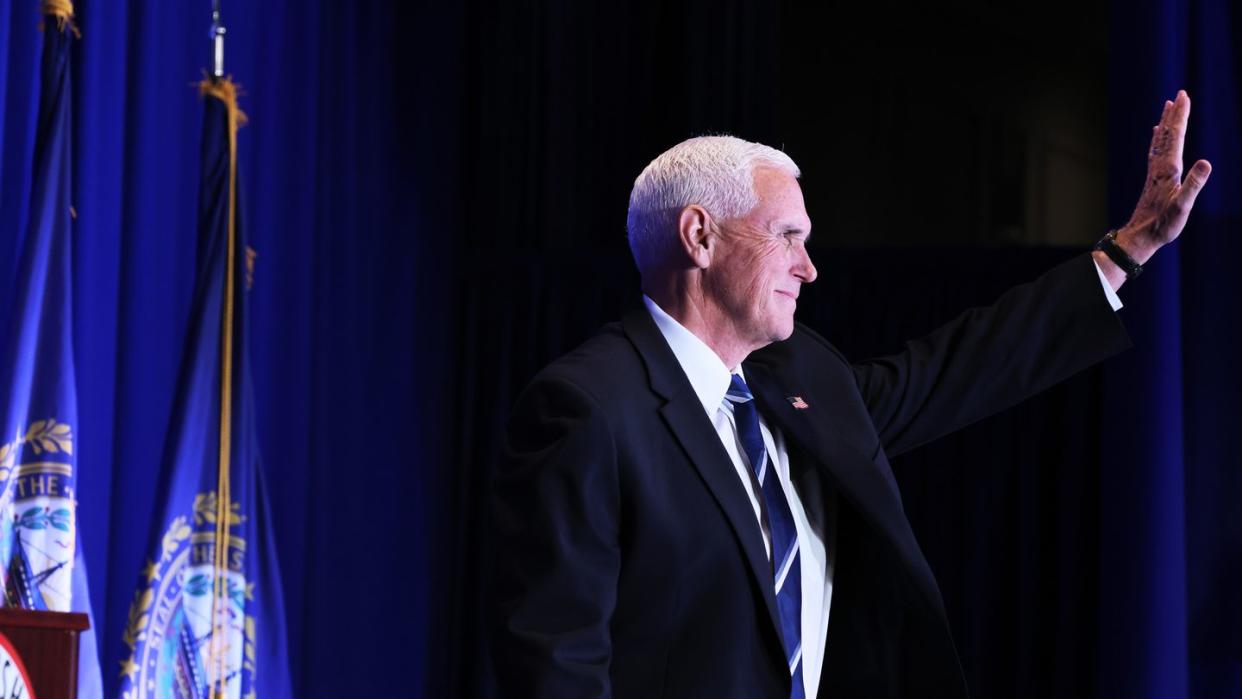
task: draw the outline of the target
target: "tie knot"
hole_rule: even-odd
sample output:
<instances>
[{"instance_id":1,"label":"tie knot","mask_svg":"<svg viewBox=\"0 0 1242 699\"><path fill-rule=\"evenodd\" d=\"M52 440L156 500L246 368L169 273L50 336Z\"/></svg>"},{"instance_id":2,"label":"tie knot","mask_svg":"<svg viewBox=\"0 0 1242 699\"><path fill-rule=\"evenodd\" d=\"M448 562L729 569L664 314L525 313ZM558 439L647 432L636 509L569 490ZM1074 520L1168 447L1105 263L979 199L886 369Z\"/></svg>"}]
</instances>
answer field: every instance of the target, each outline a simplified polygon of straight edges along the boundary
<instances>
[{"instance_id":1,"label":"tie knot","mask_svg":"<svg viewBox=\"0 0 1242 699\"><path fill-rule=\"evenodd\" d=\"M736 403L745 403L753 400L753 395L743 378L740 375L734 374L731 377L731 384L726 394L726 399Z\"/></svg>"}]
</instances>

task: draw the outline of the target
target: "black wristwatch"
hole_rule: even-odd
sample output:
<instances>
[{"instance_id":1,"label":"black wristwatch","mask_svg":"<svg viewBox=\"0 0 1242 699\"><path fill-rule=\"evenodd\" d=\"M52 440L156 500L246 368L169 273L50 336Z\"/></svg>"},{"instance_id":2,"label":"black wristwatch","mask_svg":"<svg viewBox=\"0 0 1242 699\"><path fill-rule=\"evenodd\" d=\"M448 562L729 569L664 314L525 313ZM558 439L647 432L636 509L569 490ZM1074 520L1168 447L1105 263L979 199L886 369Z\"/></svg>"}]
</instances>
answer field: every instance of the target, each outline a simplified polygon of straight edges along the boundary
<instances>
[{"instance_id":1,"label":"black wristwatch","mask_svg":"<svg viewBox=\"0 0 1242 699\"><path fill-rule=\"evenodd\" d=\"M1143 272L1143 266L1137 262L1115 243L1117 234L1114 230L1109 232L1095 244L1094 249L1104 252L1107 256L1125 272L1128 281L1136 278Z\"/></svg>"}]
</instances>

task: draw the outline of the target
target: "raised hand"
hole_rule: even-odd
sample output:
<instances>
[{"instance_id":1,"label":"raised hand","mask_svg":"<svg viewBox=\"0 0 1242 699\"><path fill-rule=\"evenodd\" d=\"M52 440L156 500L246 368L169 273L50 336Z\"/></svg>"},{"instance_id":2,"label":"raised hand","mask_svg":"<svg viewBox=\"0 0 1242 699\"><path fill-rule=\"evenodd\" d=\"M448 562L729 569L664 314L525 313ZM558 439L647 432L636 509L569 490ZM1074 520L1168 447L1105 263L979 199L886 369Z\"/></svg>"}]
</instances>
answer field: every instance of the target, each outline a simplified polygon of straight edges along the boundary
<instances>
[{"instance_id":1,"label":"raised hand","mask_svg":"<svg viewBox=\"0 0 1242 699\"><path fill-rule=\"evenodd\" d=\"M1148 156L1148 171L1142 194L1129 222L1118 233L1118 244L1142 265L1158 249L1176 239L1184 227L1199 192L1206 183L1211 172L1211 164L1205 160L1198 160L1183 179L1183 149L1191 102L1185 91L1179 91L1174 101L1166 101L1159 123L1155 126Z\"/></svg>"}]
</instances>

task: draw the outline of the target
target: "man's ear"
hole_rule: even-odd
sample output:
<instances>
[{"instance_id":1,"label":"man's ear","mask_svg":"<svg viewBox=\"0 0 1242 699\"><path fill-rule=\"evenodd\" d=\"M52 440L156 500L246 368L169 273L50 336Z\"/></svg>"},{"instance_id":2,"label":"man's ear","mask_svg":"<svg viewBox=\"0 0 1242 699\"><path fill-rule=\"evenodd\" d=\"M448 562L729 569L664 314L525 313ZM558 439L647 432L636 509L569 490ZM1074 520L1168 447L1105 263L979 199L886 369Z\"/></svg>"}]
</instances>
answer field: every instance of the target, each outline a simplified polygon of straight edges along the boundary
<instances>
[{"instance_id":1,"label":"man's ear","mask_svg":"<svg viewBox=\"0 0 1242 699\"><path fill-rule=\"evenodd\" d=\"M679 214L677 228L679 245L691 263L698 268L705 268L709 266L713 244L712 235L712 223L710 214L699 205L690 205L683 208Z\"/></svg>"}]
</instances>

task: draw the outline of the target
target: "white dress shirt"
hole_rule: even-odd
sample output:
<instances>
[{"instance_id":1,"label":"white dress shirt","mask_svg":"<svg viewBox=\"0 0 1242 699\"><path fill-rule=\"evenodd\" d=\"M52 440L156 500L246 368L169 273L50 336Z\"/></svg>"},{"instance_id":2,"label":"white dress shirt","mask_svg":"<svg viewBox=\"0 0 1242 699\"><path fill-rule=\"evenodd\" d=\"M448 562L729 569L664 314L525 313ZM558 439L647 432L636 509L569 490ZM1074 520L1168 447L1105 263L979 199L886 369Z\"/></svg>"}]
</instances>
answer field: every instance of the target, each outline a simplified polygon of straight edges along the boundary
<instances>
[{"instance_id":1,"label":"white dress shirt","mask_svg":"<svg viewBox=\"0 0 1242 699\"><path fill-rule=\"evenodd\" d=\"M1108 282L1103 272L1098 263L1093 259L1093 263L1096 269L1105 294L1113 310L1118 311L1124 306L1115 291Z\"/></svg>"},{"instance_id":2,"label":"white dress shirt","mask_svg":"<svg viewBox=\"0 0 1242 699\"><path fill-rule=\"evenodd\" d=\"M832 589L831 551L834 543L835 508L829 500L826 532L812 526L796 490L791 483L788 452L780 430L769 426L760 414L760 427L764 442L780 484L788 500L799 539L802 599L801 614L802 674L806 698L815 699L819 685ZM723 403L734 372L745 379L740 364L732 373L713 350L644 295L644 303L687 377L732 462L742 486L749 497L768 557L771 558L771 538L761 518L761 493L755 490L748 461L740 444L732 412L724 408Z\"/></svg>"},{"instance_id":3,"label":"white dress shirt","mask_svg":"<svg viewBox=\"0 0 1242 699\"><path fill-rule=\"evenodd\" d=\"M811 524L791 479L788 453L781 430L769 426L760 414L760 428L766 448L775 466L776 475L789 503L797 531L800 547L802 588L801 627L803 678L806 698L816 699L821 673L832 592L836 511L834 498L827 499L826 532ZM771 559L771 538L761 516L761 494L756 492L747 459L741 446L732 411L726 410L722 405L734 372L745 379L741 365L730 371L714 351L644 294L644 303L688 379L733 464L739 479L751 502L757 525L761 530L767 556ZM1097 263L1096 269L1107 300L1115 312L1123 306Z\"/></svg>"}]
</instances>

